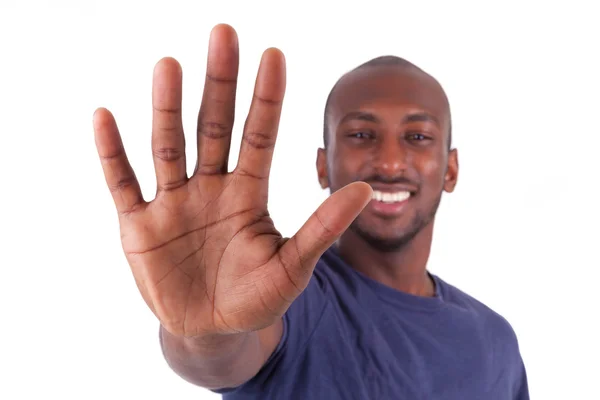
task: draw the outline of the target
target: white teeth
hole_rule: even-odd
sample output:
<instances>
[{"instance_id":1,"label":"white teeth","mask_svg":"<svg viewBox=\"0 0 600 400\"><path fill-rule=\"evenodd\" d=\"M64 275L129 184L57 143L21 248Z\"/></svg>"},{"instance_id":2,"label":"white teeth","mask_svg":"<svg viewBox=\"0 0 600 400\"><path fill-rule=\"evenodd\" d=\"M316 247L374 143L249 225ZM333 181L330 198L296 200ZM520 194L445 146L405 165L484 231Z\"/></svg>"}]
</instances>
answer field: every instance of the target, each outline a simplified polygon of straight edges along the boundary
<instances>
[{"instance_id":1,"label":"white teeth","mask_svg":"<svg viewBox=\"0 0 600 400\"><path fill-rule=\"evenodd\" d=\"M397 192L391 193L374 190L372 198L375 200L387 203L402 202L410 197L410 192L406 191Z\"/></svg>"}]
</instances>

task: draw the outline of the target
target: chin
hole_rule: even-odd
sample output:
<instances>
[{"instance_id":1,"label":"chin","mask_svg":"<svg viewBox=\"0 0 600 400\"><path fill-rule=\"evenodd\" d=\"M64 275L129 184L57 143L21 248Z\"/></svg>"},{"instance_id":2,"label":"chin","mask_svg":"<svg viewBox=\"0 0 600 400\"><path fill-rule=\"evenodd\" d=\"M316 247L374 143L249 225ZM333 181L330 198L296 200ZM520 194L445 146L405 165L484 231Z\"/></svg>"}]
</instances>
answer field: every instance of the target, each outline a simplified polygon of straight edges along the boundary
<instances>
[{"instance_id":1,"label":"chin","mask_svg":"<svg viewBox=\"0 0 600 400\"><path fill-rule=\"evenodd\" d=\"M412 229L401 229L398 227L394 227L392 232L389 228L380 230L374 229L372 224L368 229L365 225L369 226L368 224L364 224L359 221L355 221L349 228L372 247L382 252L393 252L398 251L405 247L417 234L420 230L417 226Z\"/></svg>"}]
</instances>

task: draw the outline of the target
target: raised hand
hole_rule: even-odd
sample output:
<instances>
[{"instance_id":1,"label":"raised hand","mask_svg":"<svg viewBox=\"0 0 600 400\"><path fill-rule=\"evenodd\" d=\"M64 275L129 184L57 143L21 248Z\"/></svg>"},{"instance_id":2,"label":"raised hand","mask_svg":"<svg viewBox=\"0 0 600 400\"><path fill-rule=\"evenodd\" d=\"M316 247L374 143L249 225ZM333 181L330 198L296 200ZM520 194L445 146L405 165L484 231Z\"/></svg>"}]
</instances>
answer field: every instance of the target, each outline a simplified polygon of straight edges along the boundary
<instances>
[{"instance_id":1,"label":"raised hand","mask_svg":"<svg viewBox=\"0 0 600 400\"><path fill-rule=\"evenodd\" d=\"M192 336L249 332L269 326L279 319L308 283L318 258L340 236L371 198L371 188L365 183L354 183L336 192L325 201L291 239L285 239L276 229L267 211L268 181L285 91L285 62L283 54L277 49L266 49L261 60L250 110L245 123L238 164L232 172L228 172L228 160L233 126L239 53L236 32L228 25L218 25L211 33L204 93L198 117L197 134L198 158L193 176L188 177L186 171L185 143L181 112L182 90L182 71L176 60L165 57L157 64L154 71L152 101L153 108L152 147L157 184L156 198L149 202L144 200L136 177L128 161L115 120L108 110L101 108L94 113L95 138L106 181L118 213L123 249L142 297L166 330L175 335Z\"/></svg>"}]
</instances>

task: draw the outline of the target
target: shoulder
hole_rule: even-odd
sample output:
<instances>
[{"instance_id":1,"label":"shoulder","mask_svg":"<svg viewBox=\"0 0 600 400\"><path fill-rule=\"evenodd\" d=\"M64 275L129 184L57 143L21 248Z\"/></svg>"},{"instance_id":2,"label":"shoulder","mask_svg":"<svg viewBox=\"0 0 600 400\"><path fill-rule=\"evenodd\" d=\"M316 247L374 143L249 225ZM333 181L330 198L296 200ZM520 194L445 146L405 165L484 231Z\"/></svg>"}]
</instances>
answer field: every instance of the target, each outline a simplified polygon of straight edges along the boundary
<instances>
[{"instance_id":1,"label":"shoulder","mask_svg":"<svg viewBox=\"0 0 600 400\"><path fill-rule=\"evenodd\" d=\"M480 300L453 285L448 283L435 275L436 282L441 286L440 290L448 307L467 314L474 318L476 322L486 333L486 334L513 346L518 347L516 332L508 319L492 308Z\"/></svg>"}]
</instances>

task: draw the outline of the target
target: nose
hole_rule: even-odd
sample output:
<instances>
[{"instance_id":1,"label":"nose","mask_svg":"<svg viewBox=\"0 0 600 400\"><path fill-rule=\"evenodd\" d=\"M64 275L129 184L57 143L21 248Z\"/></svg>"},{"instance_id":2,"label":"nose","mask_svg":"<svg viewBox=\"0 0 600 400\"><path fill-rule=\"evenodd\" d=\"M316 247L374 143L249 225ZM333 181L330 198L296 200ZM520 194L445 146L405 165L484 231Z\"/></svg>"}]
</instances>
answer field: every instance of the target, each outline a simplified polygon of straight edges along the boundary
<instances>
[{"instance_id":1,"label":"nose","mask_svg":"<svg viewBox=\"0 0 600 400\"><path fill-rule=\"evenodd\" d=\"M382 141L377 149L376 160L376 168L383 174L391 176L395 176L401 174L407 167L408 155L406 149L397 141Z\"/></svg>"}]
</instances>

